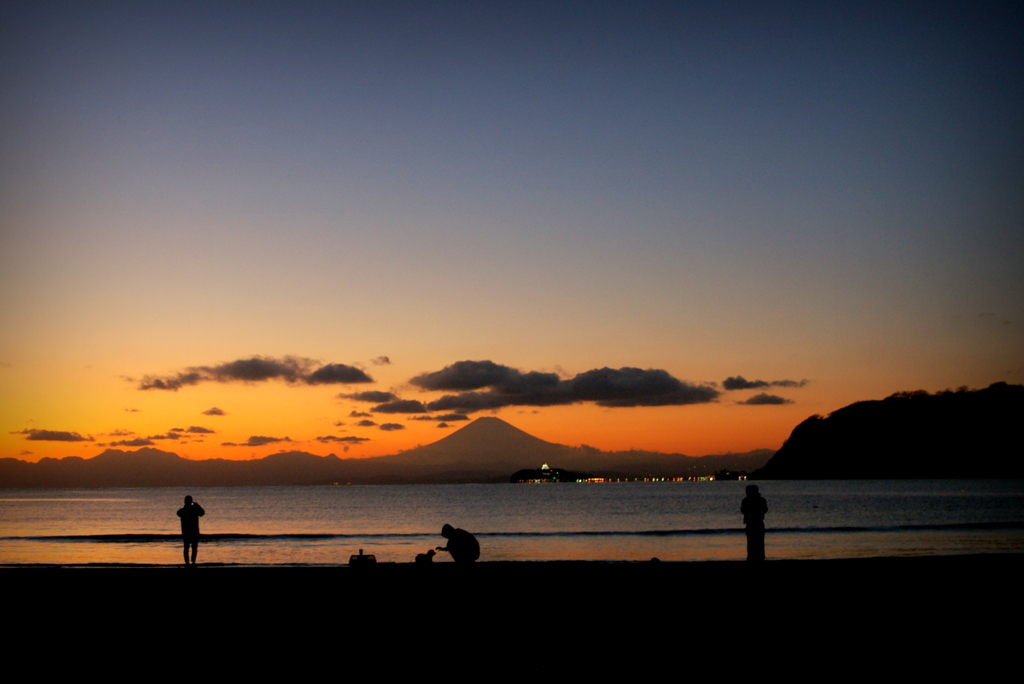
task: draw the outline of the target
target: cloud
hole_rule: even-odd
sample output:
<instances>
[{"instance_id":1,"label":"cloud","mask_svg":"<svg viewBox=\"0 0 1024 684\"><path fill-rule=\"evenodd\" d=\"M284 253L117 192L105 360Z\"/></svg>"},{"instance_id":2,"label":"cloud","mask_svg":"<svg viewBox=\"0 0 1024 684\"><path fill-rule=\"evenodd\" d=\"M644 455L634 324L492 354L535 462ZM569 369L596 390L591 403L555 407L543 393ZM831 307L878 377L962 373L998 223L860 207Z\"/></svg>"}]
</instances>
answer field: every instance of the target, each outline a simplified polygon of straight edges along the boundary
<instances>
[{"instance_id":1,"label":"cloud","mask_svg":"<svg viewBox=\"0 0 1024 684\"><path fill-rule=\"evenodd\" d=\"M271 357L254 356L248 359L241 359L213 366L203 366L189 367L182 371L168 376L145 375L137 388L141 390L163 390L176 391L180 388L206 382L226 383L231 382L253 383L279 379L291 384L303 382L307 384L347 384L373 382L371 378L360 369L342 364L329 364L321 366L314 360L300 357L288 356L279 359Z\"/></svg>"},{"instance_id":2,"label":"cloud","mask_svg":"<svg viewBox=\"0 0 1024 684\"><path fill-rule=\"evenodd\" d=\"M250 436L246 443L240 444L229 442L222 443L222 446L240 446L257 447L272 443L287 442L291 442L290 437L285 437L281 438L264 436Z\"/></svg>"},{"instance_id":3,"label":"cloud","mask_svg":"<svg viewBox=\"0 0 1024 684\"><path fill-rule=\"evenodd\" d=\"M424 413L428 410L419 400L396 400L388 403L381 404L372 408L371 411L377 413L386 413L390 414L401 413Z\"/></svg>"},{"instance_id":4,"label":"cloud","mask_svg":"<svg viewBox=\"0 0 1024 684\"><path fill-rule=\"evenodd\" d=\"M338 394L337 398L374 403L378 404L399 399L395 394L389 392L377 391L366 391L362 392L349 394Z\"/></svg>"},{"instance_id":5,"label":"cloud","mask_svg":"<svg viewBox=\"0 0 1024 684\"><path fill-rule=\"evenodd\" d=\"M25 439L29 441L49 441L72 442L95 441L91 435L85 436L73 431L60 431L40 429L25 429L20 431L12 432L9 434L21 434L26 435Z\"/></svg>"},{"instance_id":6,"label":"cloud","mask_svg":"<svg viewBox=\"0 0 1024 684\"><path fill-rule=\"evenodd\" d=\"M328 364L315 371L304 379L309 384L343 384L372 383L373 379L360 369L342 364Z\"/></svg>"},{"instance_id":7,"label":"cloud","mask_svg":"<svg viewBox=\"0 0 1024 684\"><path fill-rule=\"evenodd\" d=\"M467 415L458 413L451 413L447 414L430 416L414 416L409 418L408 420L426 421L466 421L470 419Z\"/></svg>"},{"instance_id":8,"label":"cloud","mask_svg":"<svg viewBox=\"0 0 1024 684\"><path fill-rule=\"evenodd\" d=\"M770 386L768 382L761 380L748 381L741 376L727 377L722 383L725 390L741 390L762 388Z\"/></svg>"},{"instance_id":9,"label":"cloud","mask_svg":"<svg viewBox=\"0 0 1024 684\"><path fill-rule=\"evenodd\" d=\"M379 426L379 430L390 431L394 431L406 429L404 425L396 423L384 423Z\"/></svg>"},{"instance_id":10,"label":"cloud","mask_svg":"<svg viewBox=\"0 0 1024 684\"><path fill-rule=\"evenodd\" d=\"M390 365L391 361L389 357L385 355L382 355L377 357L370 362L376 365Z\"/></svg>"},{"instance_id":11,"label":"cloud","mask_svg":"<svg viewBox=\"0 0 1024 684\"><path fill-rule=\"evenodd\" d=\"M770 387L802 387L809 382L805 379L800 381L788 380L777 380L773 381L755 380L748 381L742 376L734 376L726 378L722 383L725 390L739 390L760 389Z\"/></svg>"},{"instance_id":12,"label":"cloud","mask_svg":"<svg viewBox=\"0 0 1024 684\"><path fill-rule=\"evenodd\" d=\"M350 412L349 417L354 418L372 417L370 413L360 412L354 410Z\"/></svg>"},{"instance_id":13,"label":"cloud","mask_svg":"<svg viewBox=\"0 0 1024 684\"><path fill-rule=\"evenodd\" d=\"M110 442L110 446L123 446L134 447L151 446L155 443L149 439L143 438L135 438L135 439Z\"/></svg>"},{"instance_id":14,"label":"cloud","mask_svg":"<svg viewBox=\"0 0 1024 684\"><path fill-rule=\"evenodd\" d=\"M186 430L188 433L199 434L215 434L215 431L201 426L191 426Z\"/></svg>"},{"instance_id":15,"label":"cloud","mask_svg":"<svg viewBox=\"0 0 1024 684\"><path fill-rule=\"evenodd\" d=\"M368 427L375 426L378 424L372 420L365 419L360 421L355 425L362 427Z\"/></svg>"},{"instance_id":16,"label":"cloud","mask_svg":"<svg viewBox=\"0 0 1024 684\"><path fill-rule=\"evenodd\" d=\"M604 368L591 370L563 380L556 373L524 372L488 361L461 361L434 373L422 374L409 381L413 384L428 390L487 388L487 391L464 391L458 394L444 396L425 405L429 411L453 411L466 413L509 406L549 406L589 402L608 407L663 406L707 403L717 400L719 391L707 385L695 385L678 380L663 370L626 367L618 369Z\"/></svg>"},{"instance_id":17,"label":"cloud","mask_svg":"<svg viewBox=\"0 0 1024 684\"><path fill-rule=\"evenodd\" d=\"M604 368L582 373L565 382L570 386L574 401L592 401L601 406L618 407L681 405L707 403L714 401L720 392L708 386L688 384L676 379L666 371L658 369L627 368L618 369Z\"/></svg>"},{"instance_id":18,"label":"cloud","mask_svg":"<svg viewBox=\"0 0 1024 684\"><path fill-rule=\"evenodd\" d=\"M361 444L362 442L369 441L369 438L364 437L350 436L339 437L331 435L319 436L315 438L318 441L324 443L335 442L351 444Z\"/></svg>"},{"instance_id":19,"label":"cloud","mask_svg":"<svg viewBox=\"0 0 1024 684\"><path fill-rule=\"evenodd\" d=\"M437 426L439 428L447 428L451 427L448 423L444 422L440 422Z\"/></svg>"},{"instance_id":20,"label":"cloud","mask_svg":"<svg viewBox=\"0 0 1024 684\"><path fill-rule=\"evenodd\" d=\"M33 455L33 452L26 450L21 450L19 453L19 455Z\"/></svg>"},{"instance_id":21,"label":"cloud","mask_svg":"<svg viewBox=\"0 0 1024 684\"><path fill-rule=\"evenodd\" d=\"M108 436L117 437L121 437L130 436L136 434L134 431L123 429L119 429L105 434Z\"/></svg>"},{"instance_id":22,"label":"cloud","mask_svg":"<svg viewBox=\"0 0 1024 684\"><path fill-rule=\"evenodd\" d=\"M506 382L510 378L521 373L516 370L488 360L484 361L459 361L436 372L422 374L411 379L410 383L426 390L439 391L474 390L496 385Z\"/></svg>"},{"instance_id":23,"label":"cloud","mask_svg":"<svg viewBox=\"0 0 1024 684\"><path fill-rule=\"evenodd\" d=\"M332 424L335 426L339 426L338 427L346 425L346 423L342 421L336 421Z\"/></svg>"},{"instance_id":24,"label":"cloud","mask_svg":"<svg viewBox=\"0 0 1024 684\"><path fill-rule=\"evenodd\" d=\"M746 405L781 405L795 403L791 400L779 396L762 393L740 402L736 402L739 404Z\"/></svg>"},{"instance_id":25,"label":"cloud","mask_svg":"<svg viewBox=\"0 0 1024 684\"><path fill-rule=\"evenodd\" d=\"M140 412L140 410L136 408L125 408L124 411L126 412L133 413Z\"/></svg>"},{"instance_id":26,"label":"cloud","mask_svg":"<svg viewBox=\"0 0 1024 684\"><path fill-rule=\"evenodd\" d=\"M174 440L181 439L181 435L171 431L166 434L158 435L152 435L148 436L148 440Z\"/></svg>"},{"instance_id":27,"label":"cloud","mask_svg":"<svg viewBox=\"0 0 1024 684\"><path fill-rule=\"evenodd\" d=\"M202 412L203 415L212 416L223 416L227 414L222 409L215 407L206 410Z\"/></svg>"}]
</instances>

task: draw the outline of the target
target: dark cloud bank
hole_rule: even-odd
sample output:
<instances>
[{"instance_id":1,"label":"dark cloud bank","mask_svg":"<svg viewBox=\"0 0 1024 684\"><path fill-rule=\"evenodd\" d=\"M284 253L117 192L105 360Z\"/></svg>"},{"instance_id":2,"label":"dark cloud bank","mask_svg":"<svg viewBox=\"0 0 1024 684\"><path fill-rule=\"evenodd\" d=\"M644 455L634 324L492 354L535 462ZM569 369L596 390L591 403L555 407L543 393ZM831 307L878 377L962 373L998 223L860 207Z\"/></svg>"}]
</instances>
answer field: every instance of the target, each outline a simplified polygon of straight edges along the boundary
<instances>
[{"instance_id":1,"label":"dark cloud bank","mask_svg":"<svg viewBox=\"0 0 1024 684\"><path fill-rule=\"evenodd\" d=\"M720 393L715 388L705 385L695 385L678 380L663 370L625 367L620 369L604 368L587 371L565 380L554 373L524 372L489 361L459 361L436 372L422 374L410 380L411 384L430 391L454 391L459 393L446 395L423 406L426 411L453 411L466 413L509 406L550 406L589 402L608 407L664 406L708 403L716 400Z\"/></svg>"},{"instance_id":2,"label":"dark cloud bank","mask_svg":"<svg viewBox=\"0 0 1024 684\"><path fill-rule=\"evenodd\" d=\"M733 376L726 378L723 382L723 388L726 390L738 390L761 389L769 387L783 387L796 388L805 386L809 382L805 379L800 381L788 380L777 380L773 381L755 380L747 380L742 376Z\"/></svg>"},{"instance_id":3,"label":"dark cloud bank","mask_svg":"<svg viewBox=\"0 0 1024 684\"><path fill-rule=\"evenodd\" d=\"M192 367L168 376L144 376L139 385L140 390L163 390L176 391L180 388L206 382L246 382L250 383L274 380L281 380L291 384L303 383L312 385L325 384L352 384L373 382L372 378L359 368L342 364L331 364L321 365L316 361L302 357L288 356L281 358L255 356L248 359L242 359L213 366L202 366Z\"/></svg>"},{"instance_id":4,"label":"dark cloud bank","mask_svg":"<svg viewBox=\"0 0 1024 684\"><path fill-rule=\"evenodd\" d=\"M25 439L29 441L48 441L73 442L94 441L93 436L83 436L79 433L71 431L63 431L39 429L24 429L24 430L12 432L9 434L21 434L26 435Z\"/></svg>"}]
</instances>

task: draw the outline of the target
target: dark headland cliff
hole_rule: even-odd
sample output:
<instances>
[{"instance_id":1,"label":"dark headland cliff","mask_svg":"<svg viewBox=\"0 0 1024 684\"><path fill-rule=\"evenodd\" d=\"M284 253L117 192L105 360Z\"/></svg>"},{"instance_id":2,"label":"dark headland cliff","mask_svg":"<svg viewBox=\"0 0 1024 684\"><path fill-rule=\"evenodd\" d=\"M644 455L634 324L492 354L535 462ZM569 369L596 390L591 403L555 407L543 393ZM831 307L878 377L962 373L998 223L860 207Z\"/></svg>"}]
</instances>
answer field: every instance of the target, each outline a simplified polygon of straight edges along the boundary
<instances>
[{"instance_id":1,"label":"dark headland cliff","mask_svg":"<svg viewBox=\"0 0 1024 684\"><path fill-rule=\"evenodd\" d=\"M753 474L751 479L896 479L919 478L1023 478L1024 470L1019 422L1024 414L1024 386L996 383L984 389L948 391L932 394L922 391L897 393L883 400L857 402L825 416L812 416L797 426L781 448L764 467Z\"/></svg>"}]
</instances>

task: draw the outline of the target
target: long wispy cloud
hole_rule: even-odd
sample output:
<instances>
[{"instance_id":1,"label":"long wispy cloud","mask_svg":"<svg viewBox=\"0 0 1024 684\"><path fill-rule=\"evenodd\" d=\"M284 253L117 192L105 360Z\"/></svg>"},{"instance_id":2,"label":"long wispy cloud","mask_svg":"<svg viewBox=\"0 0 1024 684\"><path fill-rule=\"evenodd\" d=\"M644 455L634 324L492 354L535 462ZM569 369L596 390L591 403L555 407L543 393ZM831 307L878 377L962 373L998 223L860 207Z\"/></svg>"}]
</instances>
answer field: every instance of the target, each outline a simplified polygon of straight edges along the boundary
<instances>
[{"instance_id":1,"label":"long wispy cloud","mask_svg":"<svg viewBox=\"0 0 1024 684\"><path fill-rule=\"evenodd\" d=\"M607 407L664 406L708 403L715 401L720 393L714 387L683 382L661 369L619 368L603 368L586 371L568 379L562 379L557 374L533 371L525 372L487 360L483 361L460 361L435 372L422 374L411 379L411 384L430 391L459 391L424 405L427 411L448 411L468 413L517 405L528 406L548 406L590 402Z\"/></svg>"},{"instance_id":2,"label":"long wispy cloud","mask_svg":"<svg viewBox=\"0 0 1024 684\"><path fill-rule=\"evenodd\" d=\"M732 376L725 379L722 384L724 390L738 390L761 389L771 387L781 387L796 388L805 386L808 382L806 379L798 381L792 380L776 380L772 381L756 380L747 380L742 376Z\"/></svg>"},{"instance_id":3,"label":"long wispy cloud","mask_svg":"<svg viewBox=\"0 0 1024 684\"><path fill-rule=\"evenodd\" d=\"M423 403L417 400L403 400L397 399L393 401L375 406L371 410L372 412L394 414L400 413L409 414L427 413L427 409Z\"/></svg>"},{"instance_id":4,"label":"long wispy cloud","mask_svg":"<svg viewBox=\"0 0 1024 684\"><path fill-rule=\"evenodd\" d=\"M321 364L315 360L293 356L279 358L256 356L211 366L194 366L166 376L145 375L137 387L141 390L161 390L176 391L184 387L207 382L228 383L232 382L253 383L280 380L290 384L356 384L373 382L372 378L359 368L343 364Z\"/></svg>"},{"instance_id":5,"label":"long wispy cloud","mask_svg":"<svg viewBox=\"0 0 1024 684\"><path fill-rule=\"evenodd\" d=\"M441 415L427 416L418 415L408 418L408 420L423 421L438 421L442 422L453 421L466 421L470 419L468 415L457 413L450 413Z\"/></svg>"},{"instance_id":6,"label":"long wispy cloud","mask_svg":"<svg viewBox=\"0 0 1024 684\"><path fill-rule=\"evenodd\" d=\"M396 395L390 392L376 391L365 391L363 392L353 393L345 394L347 393L338 394L336 398L379 404L399 399Z\"/></svg>"},{"instance_id":7,"label":"long wispy cloud","mask_svg":"<svg viewBox=\"0 0 1024 684\"><path fill-rule=\"evenodd\" d=\"M319 436L314 439L322 443L328 443L332 442L348 444L360 444L369 440L371 438L354 436L341 436L341 437L330 435L325 436Z\"/></svg>"},{"instance_id":8,"label":"long wispy cloud","mask_svg":"<svg viewBox=\"0 0 1024 684\"><path fill-rule=\"evenodd\" d=\"M746 405L781 405L795 403L791 400L777 395L770 395L766 393L761 393L742 401L736 403Z\"/></svg>"},{"instance_id":9,"label":"long wispy cloud","mask_svg":"<svg viewBox=\"0 0 1024 684\"><path fill-rule=\"evenodd\" d=\"M200 426L191 426L183 431L185 432L193 434L214 434L216 431ZM183 430L177 429L174 430L180 432Z\"/></svg>"},{"instance_id":10,"label":"long wispy cloud","mask_svg":"<svg viewBox=\"0 0 1024 684\"><path fill-rule=\"evenodd\" d=\"M288 437L281 437L259 436L254 435L249 437L247 441L243 443L224 442L221 446L235 446L258 447L268 444L293 441Z\"/></svg>"},{"instance_id":11,"label":"long wispy cloud","mask_svg":"<svg viewBox=\"0 0 1024 684\"><path fill-rule=\"evenodd\" d=\"M154 442L146 438L134 438L136 439L114 441L110 442L109 446L120 446L137 447L150 446L154 445Z\"/></svg>"},{"instance_id":12,"label":"long wispy cloud","mask_svg":"<svg viewBox=\"0 0 1024 684\"><path fill-rule=\"evenodd\" d=\"M181 428L175 427L168 430L166 434L154 435L147 436L151 440L172 440L183 439L191 435L202 434L215 434L216 431L200 426L191 426L187 428Z\"/></svg>"},{"instance_id":13,"label":"long wispy cloud","mask_svg":"<svg viewBox=\"0 0 1024 684\"><path fill-rule=\"evenodd\" d=\"M9 433L26 435L25 439L28 441L45 441L76 442L95 441L91 435L84 436L77 432L40 429L26 429Z\"/></svg>"}]
</instances>

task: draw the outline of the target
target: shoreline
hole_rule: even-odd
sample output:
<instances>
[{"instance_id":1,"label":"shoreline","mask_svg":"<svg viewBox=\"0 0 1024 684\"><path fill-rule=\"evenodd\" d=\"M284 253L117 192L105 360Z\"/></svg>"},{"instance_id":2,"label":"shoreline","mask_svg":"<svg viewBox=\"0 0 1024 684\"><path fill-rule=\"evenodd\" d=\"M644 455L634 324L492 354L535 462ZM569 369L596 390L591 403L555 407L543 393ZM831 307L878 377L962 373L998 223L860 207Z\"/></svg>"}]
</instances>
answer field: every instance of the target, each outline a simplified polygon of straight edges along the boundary
<instances>
[{"instance_id":1,"label":"shoreline","mask_svg":"<svg viewBox=\"0 0 1024 684\"><path fill-rule=\"evenodd\" d=\"M311 570L349 570L362 573L400 571L404 568L414 568L418 571L429 571L435 568L488 568L495 569L537 568L560 569L569 568L580 569L604 567L708 567L755 566L763 564L748 563L745 559L671 560L556 560L478 561L468 565L445 562L432 563L427 568L411 562L381 562L366 568L352 568L347 564L299 564L198 563L195 569L238 570L246 569ZM849 557L841 558L769 558L764 561L765 566L843 565L862 564L867 565L921 563L1000 563L1005 562L1024 563L1024 552L976 552L957 554L936 554ZM159 570L186 569L182 563L97 563L0 563L0 570L25 569L110 569Z\"/></svg>"}]
</instances>

